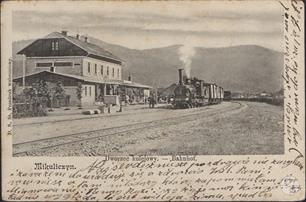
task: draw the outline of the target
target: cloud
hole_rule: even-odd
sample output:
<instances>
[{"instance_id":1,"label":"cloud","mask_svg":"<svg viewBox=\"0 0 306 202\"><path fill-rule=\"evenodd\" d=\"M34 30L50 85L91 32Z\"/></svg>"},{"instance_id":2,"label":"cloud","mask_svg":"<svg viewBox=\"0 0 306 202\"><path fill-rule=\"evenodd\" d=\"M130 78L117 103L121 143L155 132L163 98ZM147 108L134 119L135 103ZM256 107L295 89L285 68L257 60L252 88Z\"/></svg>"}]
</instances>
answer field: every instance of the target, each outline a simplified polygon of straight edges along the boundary
<instances>
[{"instance_id":1,"label":"cloud","mask_svg":"<svg viewBox=\"0 0 306 202\"><path fill-rule=\"evenodd\" d=\"M242 43L257 43L273 38L281 38L283 34L282 8L277 2L271 3L271 1L261 2L253 1L230 1L180 2L129 2L96 2L102 6L95 5L83 4L78 6L71 3L69 7L65 6L60 6L56 3L48 5L48 11L35 6L35 10L27 9L17 11L13 13L13 31L15 40L21 39L23 36L32 38L43 37L39 34L66 29L72 32L80 32L99 37L103 40L107 40L114 41L112 36L119 37L115 41L120 44L127 44L131 47L140 49L145 48L155 47L164 43L178 43L184 38L188 37L195 38L200 41L206 41L207 46L217 43L211 40L223 41L225 46L229 44L224 41L233 41L234 38L238 43L240 38ZM145 41L132 45L128 41L132 40L133 36L137 36ZM282 44L272 46L280 51ZM148 43L145 39L150 37L155 39ZM265 6L261 6L264 2Z\"/></svg>"},{"instance_id":2,"label":"cloud","mask_svg":"<svg viewBox=\"0 0 306 202\"><path fill-rule=\"evenodd\" d=\"M93 15L76 16L64 14L48 15L41 16L32 13L28 18L16 16L18 27L24 23L31 24L38 26L42 26L46 24L57 27L61 26L86 28L95 27L109 27L113 26L115 28L121 27L126 28L131 28L154 31L159 31L163 30L174 31L199 32L253 32L257 33L264 32L268 33L271 32L280 32L282 29L282 21L275 22L263 21L251 19L234 19L210 18L209 20L189 19L177 19L173 18L172 20L160 18L155 19L151 16L132 18L134 17L126 18L116 15L113 17L108 17L96 15L92 16ZM54 20L54 16L57 16L56 21ZM78 21L74 21L77 17Z\"/></svg>"}]
</instances>

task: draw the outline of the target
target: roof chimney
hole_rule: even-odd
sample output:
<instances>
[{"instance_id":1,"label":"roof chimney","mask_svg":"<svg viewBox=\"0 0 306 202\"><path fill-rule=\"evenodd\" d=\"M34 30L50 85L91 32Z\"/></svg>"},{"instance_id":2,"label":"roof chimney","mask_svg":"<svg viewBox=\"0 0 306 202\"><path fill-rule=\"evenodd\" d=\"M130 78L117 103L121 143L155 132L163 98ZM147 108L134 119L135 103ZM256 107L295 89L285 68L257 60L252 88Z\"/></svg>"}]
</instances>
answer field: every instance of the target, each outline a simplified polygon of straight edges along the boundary
<instances>
[{"instance_id":1,"label":"roof chimney","mask_svg":"<svg viewBox=\"0 0 306 202\"><path fill-rule=\"evenodd\" d=\"M129 74L128 79L128 81L132 81L132 77L131 74Z\"/></svg>"},{"instance_id":2,"label":"roof chimney","mask_svg":"<svg viewBox=\"0 0 306 202\"><path fill-rule=\"evenodd\" d=\"M76 39L80 39L80 35L78 34L76 34Z\"/></svg>"},{"instance_id":3,"label":"roof chimney","mask_svg":"<svg viewBox=\"0 0 306 202\"><path fill-rule=\"evenodd\" d=\"M67 31L63 30L61 33L65 36L67 36Z\"/></svg>"},{"instance_id":4,"label":"roof chimney","mask_svg":"<svg viewBox=\"0 0 306 202\"><path fill-rule=\"evenodd\" d=\"M85 36L84 38L85 42L88 42L88 36Z\"/></svg>"}]
</instances>

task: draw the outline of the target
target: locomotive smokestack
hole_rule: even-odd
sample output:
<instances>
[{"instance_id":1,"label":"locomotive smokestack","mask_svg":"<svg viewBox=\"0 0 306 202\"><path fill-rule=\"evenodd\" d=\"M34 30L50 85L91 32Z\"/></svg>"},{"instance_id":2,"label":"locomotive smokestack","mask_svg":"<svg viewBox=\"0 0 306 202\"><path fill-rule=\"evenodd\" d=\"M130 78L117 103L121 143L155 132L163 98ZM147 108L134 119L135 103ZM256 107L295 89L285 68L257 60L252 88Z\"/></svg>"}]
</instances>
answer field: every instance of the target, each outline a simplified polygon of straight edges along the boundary
<instances>
[{"instance_id":1,"label":"locomotive smokestack","mask_svg":"<svg viewBox=\"0 0 306 202\"><path fill-rule=\"evenodd\" d=\"M179 85L182 85L183 83L183 71L182 73L183 69L178 69L179 73Z\"/></svg>"}]
</instances>

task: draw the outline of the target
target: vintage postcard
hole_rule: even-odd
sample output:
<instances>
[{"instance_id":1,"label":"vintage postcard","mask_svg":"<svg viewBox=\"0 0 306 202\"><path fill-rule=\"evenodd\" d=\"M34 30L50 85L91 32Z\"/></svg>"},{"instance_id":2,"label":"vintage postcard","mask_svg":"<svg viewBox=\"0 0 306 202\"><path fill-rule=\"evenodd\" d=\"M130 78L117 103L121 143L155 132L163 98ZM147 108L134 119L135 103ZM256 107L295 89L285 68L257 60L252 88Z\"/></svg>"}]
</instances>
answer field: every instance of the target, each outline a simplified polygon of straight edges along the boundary
<instances>
[{"instance_id":1,"label":"vintage postcard","mask_svg":"<svg viewBox=\"0 0 306 202\"><path fill-rule=\"evenodd\" d=\"M187 1L1 1L1 85L2 199L9 201L296 201L305 199L305 103L304 2L297 0L263 0L235 1L219 0Z\"/></svg>"}]
</instances>

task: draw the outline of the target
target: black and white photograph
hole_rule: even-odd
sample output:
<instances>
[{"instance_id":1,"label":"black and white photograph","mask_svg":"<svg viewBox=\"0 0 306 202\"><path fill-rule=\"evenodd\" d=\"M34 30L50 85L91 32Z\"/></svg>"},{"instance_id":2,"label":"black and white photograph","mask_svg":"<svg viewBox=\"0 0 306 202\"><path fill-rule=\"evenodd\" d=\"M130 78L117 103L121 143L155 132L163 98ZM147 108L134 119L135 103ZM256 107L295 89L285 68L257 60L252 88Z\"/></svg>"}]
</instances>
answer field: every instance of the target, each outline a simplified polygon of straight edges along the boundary
<instances>
[{"instance_id":1,"label":"black and white photograph","mask_svg":"<svg viewBox=\"0 0 306 202\"><path fill-rule=\"evenodd\" d=\"M7 201L301 201L305 200L305 100L304 3L299 0L230 0L136 1L96 0L20 1L1 1L1 182L2 200Z\"/></svg>"},{"instance_id":2,"label":"black and white photograph","mask_svg":"<svg viewBox=\"0 0 306 202\"><path fill-rule=\"evenodd\" d=\"M79 156L130 155L223 155L284 154L283 115L284 92L282 75L284 59L283 54L283 9L279 2L268 2L265 7L256 7L256 3L231 3L228 7L217 1L208 3L206 7L202 7L189 9L181 6L168 8L163 12L163 7L157 6L136 8L131 5L120 7L99 7L94 10L43 10L17 10L12 13L12 21L13 55L11 60L13 85L13 156Z\"/></svg>"}]
</instances>

